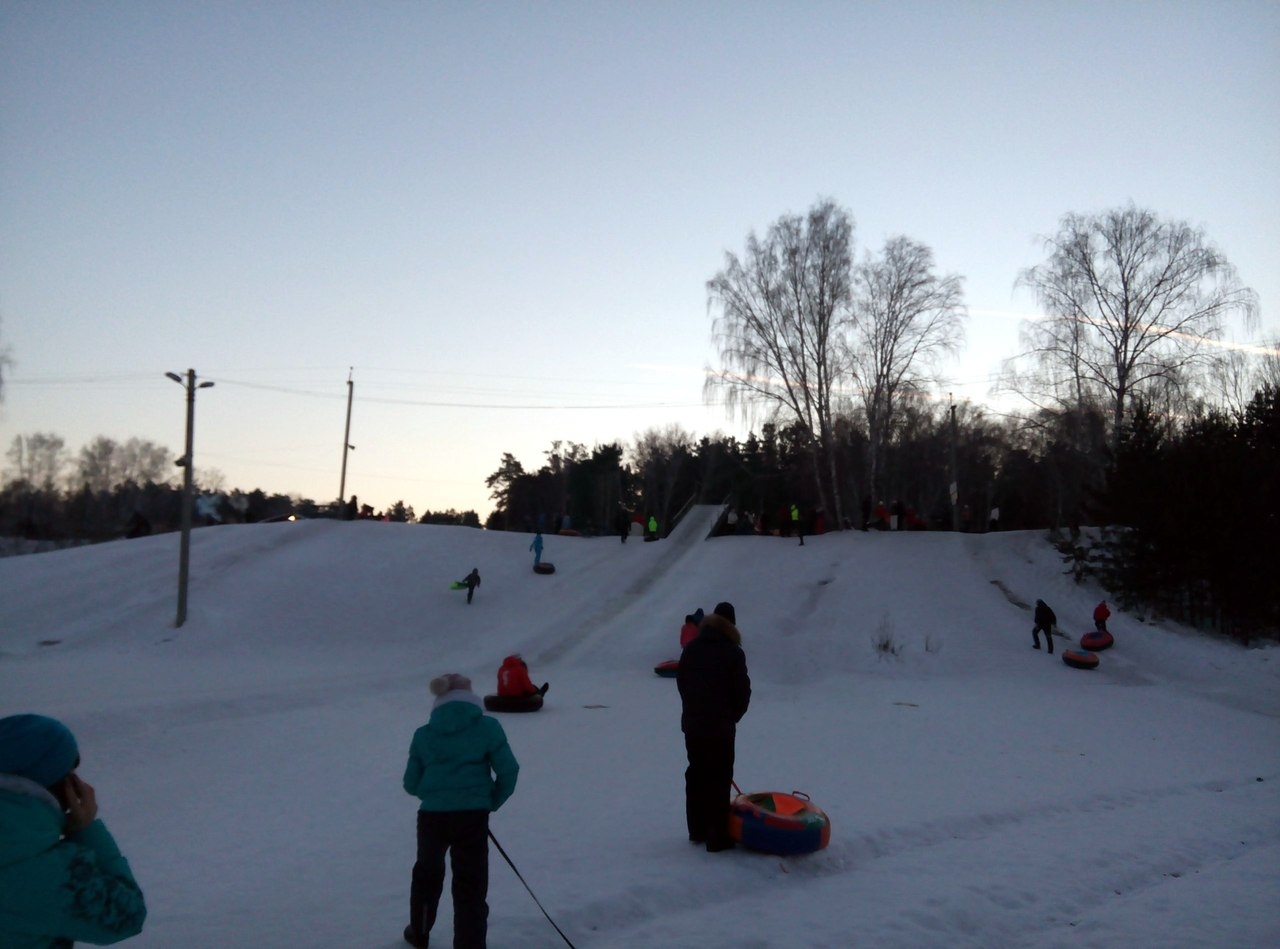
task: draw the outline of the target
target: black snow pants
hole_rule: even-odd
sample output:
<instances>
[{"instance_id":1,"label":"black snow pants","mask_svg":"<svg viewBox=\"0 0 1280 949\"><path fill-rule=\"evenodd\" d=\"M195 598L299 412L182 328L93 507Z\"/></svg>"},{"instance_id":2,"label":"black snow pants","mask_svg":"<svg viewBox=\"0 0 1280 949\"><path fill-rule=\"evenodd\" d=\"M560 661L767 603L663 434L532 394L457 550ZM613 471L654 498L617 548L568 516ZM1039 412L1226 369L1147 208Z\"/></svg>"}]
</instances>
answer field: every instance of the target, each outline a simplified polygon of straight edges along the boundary
<instances>
[{"instance_id":1,"label":"black snow pants","mask_svg":"<svg viewBox=\"0 0 1280 949\"><path fill-rule=\"evenodd\" d=\"M1052 625L1048 628L1044 628L1039 625L1033 626L1033 636L1035 648L1040 648L1039 633L1044 630L1047 642L1047 652L1052 655L1054 651Z\"/></svg>"},{"instance_id":2,"label":"black snow pants","mask_svg":"<svg viewBox=\"0 0 1280 949\"><path fill-rule=\"evenodd\" d=\"M730 796L735 758L735 738L701 737L685 735L688 764L685 774L686 814L689 838L694 841L706 841L709 847L722 844L729 840L728 825L730 806Z\"/></svg>"},{"instance_id":3,"label":"black snow pants","mask_svg":"<svg viewBox=\"0 0 1280 949\"><path fill-rule=\"evenodd\" d=\"M445 875L445 856L448 851L451 859L455 949L485 949L487 936L488 836L488 810L433 812L418 811L417 823L417 857L412 874L410 901L410 928L416 933L428 937L435 922Z\"/></svg>"}]
</instances>

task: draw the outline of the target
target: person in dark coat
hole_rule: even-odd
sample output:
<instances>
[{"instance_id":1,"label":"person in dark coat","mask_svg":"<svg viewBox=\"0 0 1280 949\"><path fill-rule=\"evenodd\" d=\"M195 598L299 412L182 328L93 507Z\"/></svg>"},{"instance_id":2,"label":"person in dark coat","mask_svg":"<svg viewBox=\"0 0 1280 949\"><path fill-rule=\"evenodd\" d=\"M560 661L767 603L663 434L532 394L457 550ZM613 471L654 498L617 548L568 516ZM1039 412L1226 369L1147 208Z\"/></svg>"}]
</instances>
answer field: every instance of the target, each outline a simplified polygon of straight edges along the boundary
<instances>
[{"instance_id":1,"label":"person in dark coat","mask_svg":"<svg viewBox=\"0 0 1280 949\"><path fill-rule=\"evenodd\" d=\"M1056 625L1056 615L1049 606L1042 600L1037 599L1035 604L1033 635L1034 649L1040 649L1039 633L1043 631L1046 636L1048 654L1052 655L1054 651L1053 642L1053 632Z\"/></svg>"},{"instance_id":2,"label":"person in dark coat","mask_svg":"<svg viewBox=\"0 0 1280 949\"><path fill-rule=\"evenodd\" d=\"M467 589L467 603L471 604L475 589L481 584L481 579L477 568L473 568L473 570L464 578L463 582Z\"/></svg>"},{"instance_id":3,"label":"person in dark coat","mask_svg":"<svg viewBox=\"0 0 1280 949\"><path fill-rule=\"evenodd\" d=\"M722 602L702 622L697 636L683 649L677 673L677 686L682 702L681 727L685 737L688 765L685 773L686 813L689 840L704 844L710 853L734 848L735 844L727 832L735 755L736 726L748 709L751 692L750 680L733 604Z\"/></svg>"}]
</instances>

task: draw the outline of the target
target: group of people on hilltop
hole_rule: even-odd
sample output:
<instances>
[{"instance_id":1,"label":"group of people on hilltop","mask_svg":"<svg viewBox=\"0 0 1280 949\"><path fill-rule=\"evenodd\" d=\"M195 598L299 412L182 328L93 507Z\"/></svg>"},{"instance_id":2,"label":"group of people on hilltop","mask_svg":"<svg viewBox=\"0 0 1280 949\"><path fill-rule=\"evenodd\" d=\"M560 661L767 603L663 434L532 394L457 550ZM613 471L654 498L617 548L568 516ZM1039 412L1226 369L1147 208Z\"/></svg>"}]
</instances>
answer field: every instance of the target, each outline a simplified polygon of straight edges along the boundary
<instances>
[{"instance_id":1,"label":"group of people on hilltop","mask_svg":"<svg viewBox=\"0 0 1280 949\"><path fill-rule=\"evenodd\" d=\"M1039 637L1041 632L1045 633L1047 651L1051 656L1054 652L1053 638L1057 624L1056 614L1043 600L1037 599L1034 606L1033 648L1039 650L1041 646ZM1094 609L1092 615L1096 632L1107 632L1107 622L1111 614L1106 601L1102 599Z\"/></svg>"}]
</instances>

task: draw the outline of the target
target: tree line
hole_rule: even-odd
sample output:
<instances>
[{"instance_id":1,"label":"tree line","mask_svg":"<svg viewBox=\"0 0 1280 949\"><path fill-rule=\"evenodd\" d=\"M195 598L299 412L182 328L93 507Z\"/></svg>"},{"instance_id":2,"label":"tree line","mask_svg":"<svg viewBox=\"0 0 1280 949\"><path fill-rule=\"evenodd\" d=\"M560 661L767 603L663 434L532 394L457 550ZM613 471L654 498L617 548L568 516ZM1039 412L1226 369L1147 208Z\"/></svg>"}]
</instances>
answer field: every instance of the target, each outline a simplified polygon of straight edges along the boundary
<instances>
[{"instance_id":1,"label":"tree line","mask_svg":"<svg viewBox=\"0 0 1280 949\"><path fill-rule=\"evenodd\" d=\"M15 436L5 454L8 463L0 490L0 535L38 542L99 541L177 530L181 522L183 491L174 463L175 455L165 447L135 437L121 443L101 435L72 455L60 435L41 432ZM223 523L246 523L293 518L371 519L481 527L475 511L426 511L419 515L401 499L382 512L358 503L354 496L347 502L319 502L302 496L224 488L222 473L213 470L196 472L193 523L200 526Z\"/></svg>"},{"instance_id":2,"label":"tree line","mask_svg":"<svg viewBox=\"0 0 1280 949\"><path fill-rule=\"evenodd\" d=\"M1095 570L1122 598L1232 633L1275 629L1275 606L1256 602L1255 571L1229 554L1240 519L1202 513L1225 503L1253 513L1250 524L1274 527L1276 467L1274 393L1280 385L1280 348L1232 345L1230 333L1257 327L1258 300L1202 230L1131 205L1092 214L1065 214L1043 242L1046 258L1017 276L1044 312L1023 325L1023 352L1006 362L999 387L1022 396L1031 408L1004 416L970 403L944 404L934 398L943 361L962 346L965 318L962 276L938 271L930 247L908 236L893 236L874 252L855 253L853 215L824 198L803 215L784 214L758 236L754 232L707 282L707 305L721 364L709 371L704 396L738 412L754 429L745 439L691 433L672 425L599 446L555 441L534 470L506 452L486 484L496 505L484 524L491 529L528 530L570 523L587 533L617 530L620 514L656 518L663 533L688 502L728 503L752 529L775 530L793 503L803 510L808 529L862 527L881 501L906 514L915 527L981 530L996 507L1001 529L1045 528L1055 532L1078 577ZM62 490L63 530L89 519L89 499L108 493L116 519L150 491L155 509L172 489L158 468L170 455L136 439L121 446L98 439L75 459L75 487ZM58 441L46 434L15 442L0 517L0 529L12 530L15 502L54 491ZM350 515L352 506L235 492L246 520L284 513ZM423 514L399 501L381 517L480 526L475 512ZM1081 544L1082 526L1106 528L1095 550Z\"/></svg>"}]
</instances>

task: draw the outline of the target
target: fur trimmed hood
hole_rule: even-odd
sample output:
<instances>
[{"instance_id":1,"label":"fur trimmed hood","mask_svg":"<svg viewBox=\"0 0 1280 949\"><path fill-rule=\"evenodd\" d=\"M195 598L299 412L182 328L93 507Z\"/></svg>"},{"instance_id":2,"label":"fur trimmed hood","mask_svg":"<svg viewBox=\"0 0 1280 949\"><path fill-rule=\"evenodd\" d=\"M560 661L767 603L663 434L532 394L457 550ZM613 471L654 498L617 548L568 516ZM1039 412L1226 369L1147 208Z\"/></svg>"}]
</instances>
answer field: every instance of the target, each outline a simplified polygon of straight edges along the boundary
<instances>
[{"instance_id":1,"label":"fur trimmed hood","mask_svg":"<svg viewBox=\"0 0 1280 949\"><path fill-rule=\"evenodd\" d=\"M705 631L712 631L721 635L734 645L741 646L741 634L735 624L719 614L713 613L705 616L699 628L701 634Z\"/></svg>"}]
</instances>

